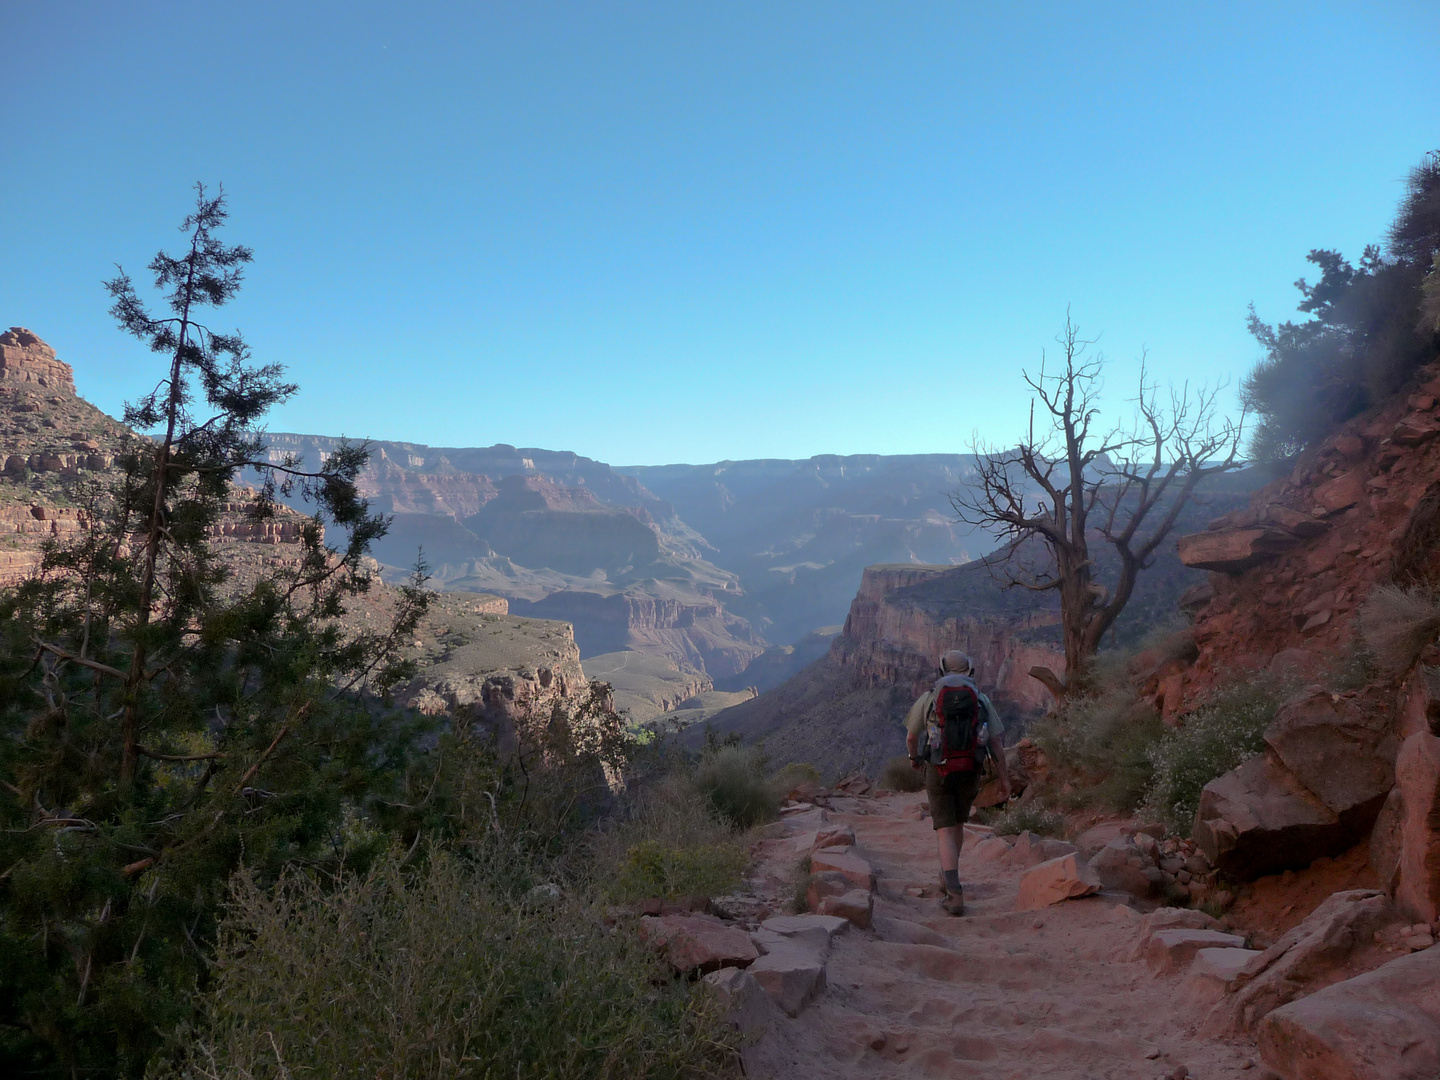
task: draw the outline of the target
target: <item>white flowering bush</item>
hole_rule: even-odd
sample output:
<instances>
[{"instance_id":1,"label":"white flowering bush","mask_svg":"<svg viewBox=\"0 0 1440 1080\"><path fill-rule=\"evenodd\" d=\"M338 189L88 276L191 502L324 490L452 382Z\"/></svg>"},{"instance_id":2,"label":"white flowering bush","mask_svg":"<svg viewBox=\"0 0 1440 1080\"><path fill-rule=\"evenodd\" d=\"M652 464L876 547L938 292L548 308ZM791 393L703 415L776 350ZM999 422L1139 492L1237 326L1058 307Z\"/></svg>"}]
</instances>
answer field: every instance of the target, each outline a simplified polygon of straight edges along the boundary
<instances>
[{"instance_id":1,"label":"white flowering bush","mask_svg":"<svg viewBox=\"0 0 1440 1080\"><path fill-rule=\"evenodd\" d=\"M1188 715L1183 726L1167 731L1148 751L1153 771L1145 802L1148 809L1160 817L1174 832L1188 836L1193 825L1203 786L1264 750L1264 733L1273 719L1280 700L1274 691L1256 683L1239 683L1218 692L1208 703Z\"/></svg>"}]
</instances>

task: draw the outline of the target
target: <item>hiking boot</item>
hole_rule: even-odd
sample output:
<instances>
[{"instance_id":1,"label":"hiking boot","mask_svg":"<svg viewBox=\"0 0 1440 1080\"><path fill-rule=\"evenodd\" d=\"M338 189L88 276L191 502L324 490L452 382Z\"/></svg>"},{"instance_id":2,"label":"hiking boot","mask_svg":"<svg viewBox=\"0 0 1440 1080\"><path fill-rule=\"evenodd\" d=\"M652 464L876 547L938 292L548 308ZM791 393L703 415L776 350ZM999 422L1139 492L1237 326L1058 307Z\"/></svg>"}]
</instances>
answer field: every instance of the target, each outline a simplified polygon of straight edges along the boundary
<instances>
[{"instance_id":1,"label":"hiking boot","mask_svg":"<svg viewBox=\"0 0 1440 1080\"><path fill-rule=\"evenodd\" d=\"M964 908L963 891L947 891L939 904L945 912L953 916L960 916L964 914Z\"/></svg>"}]
</instances>

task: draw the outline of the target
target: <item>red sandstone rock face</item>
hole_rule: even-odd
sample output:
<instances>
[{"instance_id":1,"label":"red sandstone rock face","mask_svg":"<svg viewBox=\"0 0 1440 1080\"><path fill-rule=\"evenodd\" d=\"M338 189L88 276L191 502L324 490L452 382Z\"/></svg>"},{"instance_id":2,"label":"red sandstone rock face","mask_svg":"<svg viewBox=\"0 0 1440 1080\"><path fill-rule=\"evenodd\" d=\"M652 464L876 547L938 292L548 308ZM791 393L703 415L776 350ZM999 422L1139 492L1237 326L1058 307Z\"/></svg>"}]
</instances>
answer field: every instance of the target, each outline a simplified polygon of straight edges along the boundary
<instances>
[{"instance_id":1,"label":"red sandstone rock face","mask_svg":"<svg viewBox=\"0 0 1440 1080\"><path fill-rule=\"evenodd\" d=\"M1440 415L1435 408L1440 389L1440 364L1429 370L1420 392L1356 419L1318 448L1303 455L1291 473L1256 491L1247 510L1214 521L1209 531L1180 538L1181 559L1191 566L1211 569L1212 599L1196 612L1195 636L1200 656L1184 676L1178 690L1182 710L1215 685L1243 673L1269 670L1283 653L1287 665L1325 670L1354 638L1356 609L1376 583L1389 579L1393 568L1440 557L1425 544L1426 508L1440 493L1430 491L1440 474Z\"/></svg>"},{"instance_id":2,"label":"red sandstone rock face","mask_svg":"<svg viewBox=\"0 0 1440 1080\"><path fill-rule=\"evenodd\" d=\"M874 686L907 686L916 696L935 681L937 658L949 649L964 649L976 665L983 689L1035 713L1049 706L1049 693L1027 673L1033 665L1046 666L1063 676L1065 658L1055 647L1025 640L1026 631L1056 625L1058 616L1049 610L1022 617L1005 616L941 617L923 607L907 602L901 591L954 571L952 567L918 566L875 566L866 569L843 631L832 648L836 659Z\"/></svg>"},{"instance_id":3,"label":"red sandstone rock face","mask_svg":"<svg viewBox=\"0 0 1440 1080\"><path fill-rule=\"evenodd\" d=\"M1409 917L1432 924L1440 914L1440 738L1421 731L1406 739L1397 761L1398 829L1394 890L1397 903Z\"/></svg>"},{"instance_id":4,"label":"red sandstone rock face","mask_svg":"<svg viewBox=\"0 0 1440 1080\"><path fill-rule=\"evenodd\" d=\"M0 381L31 384L37 387L74 395L73 369L69 365L56 359L55 351L30 330L20 327L12 327L0 336Z\"/></svg>"}]
</instances>

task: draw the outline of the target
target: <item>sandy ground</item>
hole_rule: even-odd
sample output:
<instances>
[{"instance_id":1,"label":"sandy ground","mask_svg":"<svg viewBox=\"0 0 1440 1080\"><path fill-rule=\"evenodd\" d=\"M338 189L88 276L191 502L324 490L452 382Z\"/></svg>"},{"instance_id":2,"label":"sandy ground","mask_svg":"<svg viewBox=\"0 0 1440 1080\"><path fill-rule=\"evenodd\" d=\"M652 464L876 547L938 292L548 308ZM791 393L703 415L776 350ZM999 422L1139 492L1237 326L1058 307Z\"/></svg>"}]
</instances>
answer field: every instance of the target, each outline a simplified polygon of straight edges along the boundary
<instances>
[{"instance_id":1,"label":"sandy ground","mask_svg":"<svg viewBox=\"0 0 1440 1080\"><path fill-rule=\"evenodd\" d=\"M1253 1044L1206 1039L1196 1032L1206 1007L1182 976L1153 976L1144 963L1124 960L1137 939L1139 917L1100 898L1073 900L1034 913L1014 910L1021 869L963 854L960 867L968 911L957 919L938 909L935 843L929 821L903 816L922 796L893 797L839 800L829 819L854 826L858 849L880 874L875 907L877 929L837 936L827 969L827 989L793 1021L779 1014L761 1041L746 1053L749 1076L787 1078L877 1077L979 1077L1009 1080L1152 1080L1187 1075L1195 1080L1254 1079L1264 1074ZM757 870L773 896L792 893L798 860L790 840L771 839L763 845ZM906 895L924 888L929 896Z\"/></svg>"}]
</instances>

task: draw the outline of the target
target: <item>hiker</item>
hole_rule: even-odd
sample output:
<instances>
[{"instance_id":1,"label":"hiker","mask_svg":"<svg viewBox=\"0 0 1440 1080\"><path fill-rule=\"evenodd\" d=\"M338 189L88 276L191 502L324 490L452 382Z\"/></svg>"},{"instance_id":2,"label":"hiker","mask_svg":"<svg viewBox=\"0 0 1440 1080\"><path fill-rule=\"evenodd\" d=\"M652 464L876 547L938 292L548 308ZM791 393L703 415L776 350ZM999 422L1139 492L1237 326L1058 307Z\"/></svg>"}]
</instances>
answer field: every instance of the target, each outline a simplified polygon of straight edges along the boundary
<instances>
[{"instance_id":1,"label":"hiker","mask_svg":"<svg viewBox=\"0 0 1440 1080\"><path fill-rule=\"evenodd\" d=\"M963 828L978 790L986 755L996 762L1001 800L1010 798L1010 784L1003 746L1003 724L991 701L975 686L973 667L966 653L953 649L942 656L940 680L911 706L905 721L907 750L914 768L923 769L932 822L937 835L939 858L946 893L940 904L948 914L961 915L964 910L962 886L958 874L958 859L963 840Z\"/></svg>"}]
</instances>

